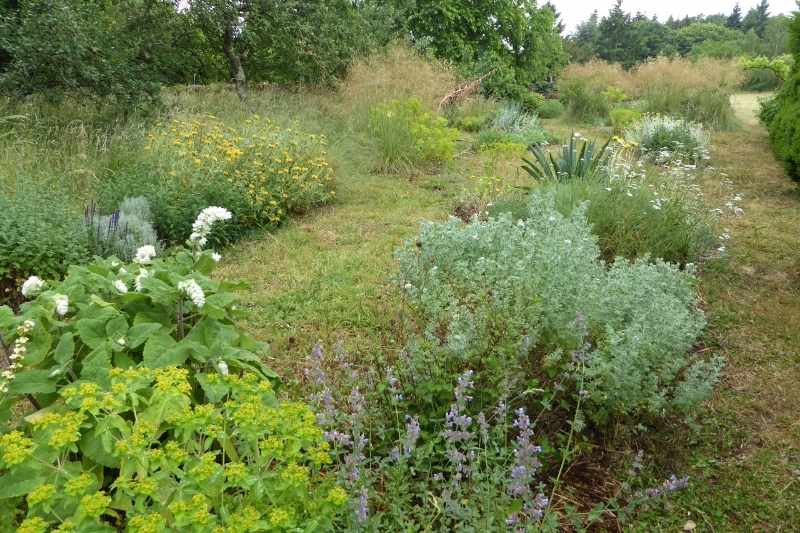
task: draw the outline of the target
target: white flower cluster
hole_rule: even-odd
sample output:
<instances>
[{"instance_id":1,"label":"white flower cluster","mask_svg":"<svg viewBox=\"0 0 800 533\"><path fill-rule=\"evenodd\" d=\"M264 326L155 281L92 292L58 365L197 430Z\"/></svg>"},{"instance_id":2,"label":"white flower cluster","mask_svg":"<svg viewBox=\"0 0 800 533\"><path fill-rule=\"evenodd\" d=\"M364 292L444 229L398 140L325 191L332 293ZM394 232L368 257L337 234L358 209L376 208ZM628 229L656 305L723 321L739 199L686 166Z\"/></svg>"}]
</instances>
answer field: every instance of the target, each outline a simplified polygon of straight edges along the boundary
<instances>
[{"instance_id":1,"label":"white flower cluster","mask_svg":"<svg viewBox=\"0 0 800 533\"><path fill-rule=\"evenodd\" d=\"M55 308L56 312L60 317L64 317L68 313L69 307L69 298L65 295L61 294L57 294L53 296L55 304Z\"/></svg>"},{"instance_id":2,"label":"white flower cluster","mask_svg":"<svg viewBox=\"0 0 800 533\"><path fill-rule=\"evenodd\" d=\"M203 307L205 300L204 292L194 279L190 279L179 282L178 289L181 291L199 308Z\"/></svg>"},{"instance_id":3,"label":"white flower cluster","mask_svg":"<svg viewBox=\"0 0 800 533\"><path fill-rule=\"evenodd\" d=\"M117 291L122 294L126 294L128 292L128 288L126 284L123 280L117 279L119 280L115 280L113 284Z\"/></svg>"},{"instance_id":4,"label":"white flower cluster","mask_svg":"<svg viewBox=\"0 0 800 533\"><path fill-rule=\"evenodd\" d=\"M36 296L42 289L44 285L44 281L40 278L36 276L31 276L22 284L21 292L24 297L29 298Z\"/></svg>"},{"instance_id":5,"label":"white flower cluster","mask_svg":"<svg viewBox=\"0 0 800 533\"><path fill-rule=\"evenodd\" d=\"M133 258L133 262L142 265L150 264L152 260L156 255L156 251L154 245L145 245L137 248L136 256Z\"/></svg>"},{"instance_id":6,"label":"white flower cluster","mask_svg":"<svg viewBox=\"0 0 800 533\"><path fill-rule=\"evenodd\" d=\"M189 238L189 243L193 248L202 249L207 243L207 238L211 231L214 224L219 221L231 220L232 216L231 212L222 207L210 206L201 211L193 224L192 232Z\"/></svg>"},{"instance_id":7,"label":"white flower cluster","mask_svg":"<svg viewBox=\"0 0 800 533\"><path fill-rule=\"evenodd\" d=\"M34 326L34 322L30 320L26 320L17 329L17 335L12 352L8 358L8 367L4 369L0 375L0 393L6 393L10 382L15 378L16 372L22 365L21 361L24 357L29 339L28 335L32 330Z\"/></svg>"}]
</instances>

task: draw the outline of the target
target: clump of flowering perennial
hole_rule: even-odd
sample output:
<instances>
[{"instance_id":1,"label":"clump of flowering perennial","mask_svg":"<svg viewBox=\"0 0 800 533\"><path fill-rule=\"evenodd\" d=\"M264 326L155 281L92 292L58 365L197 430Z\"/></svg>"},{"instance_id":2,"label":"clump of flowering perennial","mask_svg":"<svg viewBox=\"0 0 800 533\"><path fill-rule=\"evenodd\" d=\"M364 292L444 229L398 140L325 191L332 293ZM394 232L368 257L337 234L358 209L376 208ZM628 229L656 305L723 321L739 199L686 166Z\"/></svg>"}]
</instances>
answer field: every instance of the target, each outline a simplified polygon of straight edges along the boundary
<instances>
[{"instance_id":1,"label":"clump of flowering perennial","mask_svg":"<svg viewBox=\"0 0 800 533\"><path fill-rule=\"evenodd\" d=\"M189 246L198 251L204 248L208 241L208 238L216 222L230 220L232 216L231 212L222 207L210 206L201 211L194 222L192 228L192 232L189 238Z\"/></svg>"},{"instance_id":2,"label":"clump of flowering perennial","mask_svg":"<svg viewBox=\"0 0 800 533\"><path fill-rule=\"evenodd\" d=\"M16 330L17 336L14 342L12 351L7 356L7 362L0 359L0 363L5 363L0 374L0 394L8 393L8 385L15 377L17 371L22 365L22 361L27 350L27 344L30 339L28 336L35 324L30 320L25 320Z\"/></svg>"},{"instance_id":3,"label":"clump of flowering perennial","mask_svg":"<svg viewBox=\"0 0 800 533\"><path fill-rule=\"evenodd\" d=\"M199 285L194 279L188 279L178 283L178 289L184 293L194 304L196 307L201 308L205 303L205 295L202 288Z\"/></svg>"},{"instance_id":4,"label":"clump of flowering perennial","mask_svg":"<svg viewBox=\"0 0 800 533\"><path fill-rule=\"evenodd\" d=\"M538 521L543 515L544 511L549 503L548 498L539 492L534 498L531 486L535 480L535 476L541 466L538 456L542 450L540 446L534 445L532 441L533 433L530 419L523 408L516 410L516 417L512 426L520 431L514 442L514 453L515 461L511 471L509 489L509 495L522 501L523 506L521 511L513 513L507 520L508 525L515 526L530 522Z\"/></svg>"},{"instance_id":5,"label":"clump of flowering perennial","mask_svg":"<svg viewBox=\"0 0 800 533\"><path fill-rule=\"evenodd\" d=\"M31 298L37 295L42 289L44 285L44 281L36 276L30 276L23 284L20 291L23 296L27 298Z\"/></svg>"},{"instance_id":6,"label":"clump of flowering perennial","mask_svg":"<svg viewBox=\"0 0 800 533\"><path fill-rule=\"evenodd\" d=\"M137 249L135 257L133 258L133 262L142 265L146 265L152 263L153 258L156 256L156 248L152 245L144 245Z\"/></svg>"}]
</instances>

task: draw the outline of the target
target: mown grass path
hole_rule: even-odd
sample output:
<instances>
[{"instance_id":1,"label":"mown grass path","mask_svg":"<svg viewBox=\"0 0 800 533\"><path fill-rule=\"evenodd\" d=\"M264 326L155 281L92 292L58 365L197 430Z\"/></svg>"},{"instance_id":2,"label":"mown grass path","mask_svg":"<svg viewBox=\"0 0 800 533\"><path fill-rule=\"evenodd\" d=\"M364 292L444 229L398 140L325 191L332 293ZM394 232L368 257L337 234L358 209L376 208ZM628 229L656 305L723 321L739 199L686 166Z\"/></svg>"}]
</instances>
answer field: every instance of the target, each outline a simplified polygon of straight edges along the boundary
<instances>
[{"instance_id":1,"label":"mown grass path","mask_svg":"<svg viewBox=\"0 0 800 533\"><path fill-rule=\"evenodd\" d=\"M729 176L744 197L745 216L730 224L733 236L729 261L708 263L702 276L701 287L710 324L706 343L729 360L722 382L701 419L700 435L675 435L662 443L664 456L677 468L683 466L691 477L690 488L682 493L660 513L645 518L635 529L642 531L679 531L689 518L697 524L698 531L800 531L800 335L800 193L772 155L765 130L755 120L758 103L756 95L737 95L733 102L743 126L739 131L716 134L712 155L714 165Z\"/></svg>"},{"instance_id":2,"label":"mown grass path","mask_svg":"<svg viewBox=\"0 0 800 533\"><path fill-rule=\"evenodd\" d=\"M713 165L728 175L744 198L745 216L731 223L730 260L708 262L702 275L701 290L710 324L705 344L729 360L723 380L699 421L700 431L670 431L656 435L649 459L658 462L662 471L691 476L690 487L654 511L642 515L629 529L639 531L680 531L688 519L696 522L698 531L800 531L800 307L800 195L771 153L765 132L755 119L757 100L753 95L740 95L733 101L743 126L735 132L714 135ZM445 219L465 185L466 162L441 175L412 180L346 168L338 170L338 202L292 221L278 231L240 244L228 251L220 276L247 281L252 288L243 296L252 313L245 326L260 339L271 343L270 363L290 380L317 339L329 346L338 341L355 354L366 354L400 345L396 326L401 307L395 291L387 286L395 269L393 251L404 239L415 235L420 219Z\"/></svg>"}]
</instances>

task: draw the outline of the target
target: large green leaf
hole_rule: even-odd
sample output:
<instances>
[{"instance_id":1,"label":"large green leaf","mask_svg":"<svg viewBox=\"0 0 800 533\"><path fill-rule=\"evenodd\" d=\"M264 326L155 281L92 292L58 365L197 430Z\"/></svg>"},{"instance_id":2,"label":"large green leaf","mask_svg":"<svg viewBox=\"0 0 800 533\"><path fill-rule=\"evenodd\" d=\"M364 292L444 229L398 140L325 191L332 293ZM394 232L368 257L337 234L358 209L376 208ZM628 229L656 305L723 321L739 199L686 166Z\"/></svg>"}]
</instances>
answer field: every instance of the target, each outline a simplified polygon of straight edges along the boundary
<instances>
[{"instance_id":1,"label":"large green leaf","mask_svg":"<svg viewBox=\"0 0 800 533\"><path fill-rule=\"evenodd\" d=\"M106 343L107 337L106 328L109 318L103 317L101 318L83 318L78 320L76 328L81 339L89 348L94 349Z\"/></svg>"},{"instance_id":2,"label":"large green leaf","mask_svg":"<svg viewBox=\"0 0 800 533\"><path fill-rule=\"evenodd\" d=\"M101 383L106 383L108 379L108 373L111 368L111 351L107 343L97 347L83 360L83 365L80 377L83 379L97 381Z\"/></svg>"},{"instance_id":3,"label":"large green leaf","mask_svg":"<svg viewBox=\"0 0 800 533\"><path fill-rule=\"evenodd\" d=\"M75 345L73 335L71 332L65 332L59 340L54 352L54 357L55 361L63 366L67 365L72 359L74 355Z\"/></svg>"},{"instance_id":4,"label":"large green leaf","mask_svg":"<svg viewBox=\"0 0 800 533\"><path fill-rule=\"evenodd\" d=\"M9 386L9 393L13 395L51 393L56 391L57 378L51 377L52 369L30 369L17 373L15 377L11 382Z\"/></svg>"},{"instance_id":5,"label":"large green leaf","mask_svg":"<svg viewBox=\"0 0 800 533\"><path fill-rule=\"evenodd\" d=\"M155 334L150 337L145 344L143 355L143 362L145 366L152 368L158 368L162 367L182 364L188 358L189 354L185 347L176 349L178 343L169 335L163 331Z\"/></svg>"},{"instance_id":6,"label":"large green leaf","mask_svg":"<svg viewBox=\"0 0 800 533\"><path fill-rule=\"evenodd\" d=\"M26 351L23 363L25 366L36 365L44 360L50 350L52 343L52 338L50 334L40 321L36 321L35 325L29 336L30 340L26 346Z\"/></svg>"},{"instance_id":7,"label":"large green leaf","mask_svg":"<svg viewBox=\"0 0 800 533\"><path fill-rule=\"evenodd\" d=\"M41 467L20 466L14 469L10 472L0 476L0 498L12 498L22 496L27 494L45 482L46 478Z\"/></svg>"},{"instance_id":8,"label":"large green leaf","mask_svg":"<svg viewBox=\"0 0 800 533\"><path fill-rule=\"evenodd\" d=\"M152 335L162 328L161 324L150 322L143 322L135 325L128 330L128 346L132 349L136 348L144 343Z\"/></svg>"}]
</instances>

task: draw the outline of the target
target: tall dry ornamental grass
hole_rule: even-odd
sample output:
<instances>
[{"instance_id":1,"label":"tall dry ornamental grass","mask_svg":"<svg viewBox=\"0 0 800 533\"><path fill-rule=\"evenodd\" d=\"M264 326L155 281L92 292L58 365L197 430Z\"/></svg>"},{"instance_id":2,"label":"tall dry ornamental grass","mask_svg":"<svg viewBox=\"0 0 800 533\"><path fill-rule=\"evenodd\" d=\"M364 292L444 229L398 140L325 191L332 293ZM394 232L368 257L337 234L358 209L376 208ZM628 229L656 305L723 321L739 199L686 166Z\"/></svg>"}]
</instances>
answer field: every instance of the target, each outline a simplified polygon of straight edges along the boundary
<instances>
[{"instance_id":1,"label":"tall dry ornamental grass","mask_svg":"<svg viewBox=\"0 0 800 533\"><path fill-rule=\"evenodd\" d=\"M405 100L413 97L419 99L426 108L435 111L442 98L458 85L458 79L452 67L444 62L433 61L422 56L403 42L397 42L383 52L377 52L355 63L341 88L342 99L350 106L369 106L394 100Z\"/></svg>"}]
</instances>

